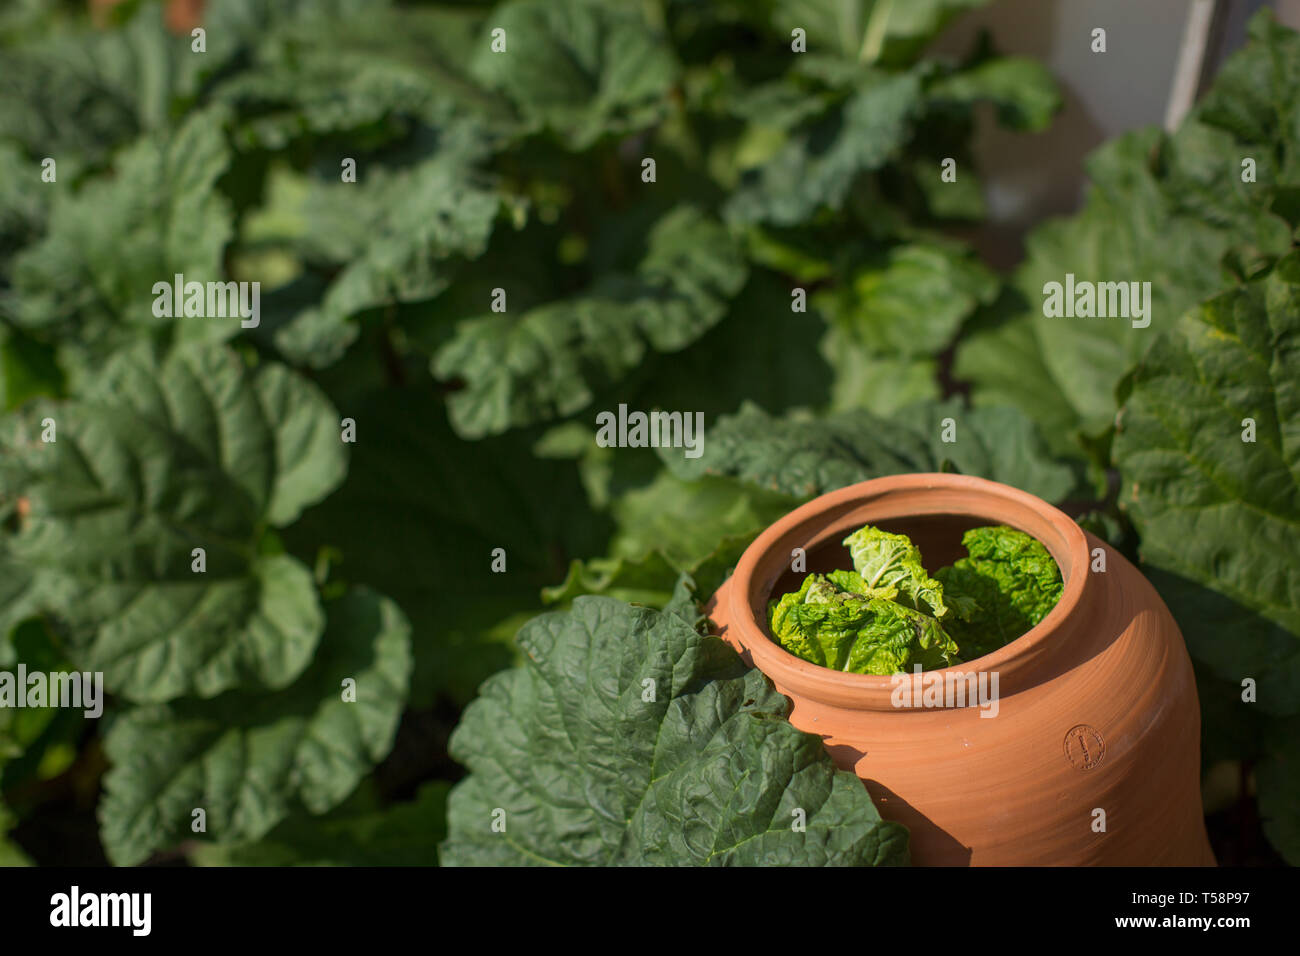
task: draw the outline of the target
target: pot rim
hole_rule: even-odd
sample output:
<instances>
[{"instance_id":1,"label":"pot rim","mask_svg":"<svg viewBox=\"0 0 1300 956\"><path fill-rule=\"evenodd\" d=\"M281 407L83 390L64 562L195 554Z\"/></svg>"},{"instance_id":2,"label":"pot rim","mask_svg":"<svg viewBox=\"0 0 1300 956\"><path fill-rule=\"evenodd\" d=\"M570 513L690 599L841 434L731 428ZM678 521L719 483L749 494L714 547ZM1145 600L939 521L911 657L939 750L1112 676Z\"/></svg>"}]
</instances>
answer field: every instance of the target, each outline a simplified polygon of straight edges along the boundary
<instances>
[{"instance_id":1,"label":"pot rim","mask_svg":"<svg viewBox=\"0 0 1300 956\"><path fill-rule=\"evenodd\" d=\"M725 618L734 638L752 657L752 662L783 690L851 710L900 710L891 702L898 675L860 675L833 670L804 660L785 650L767 631L765 606L775 582L789 567L790 544L810 550L837 535L836 524L852 527L924 515L955 515L1006 524L1031 534L1046 547L1063 575L1063 595L1045 618L1023 635L991 653L959 665L921 672L925 675L958 676L976 672L997 672L1003 695L1031 682L1035 673L1085 625L1091 609L1084 596L1089 584L1090 548L1084 532L1071 517L1040 498L1008 485L973 476L945 473L919 473L870 479L817 497L774 522L751 543L717 597L727 603ZM845 520L866 510L867 517ZM778 547L783 555L775 561Z\"/></svg>"}]
</instances>

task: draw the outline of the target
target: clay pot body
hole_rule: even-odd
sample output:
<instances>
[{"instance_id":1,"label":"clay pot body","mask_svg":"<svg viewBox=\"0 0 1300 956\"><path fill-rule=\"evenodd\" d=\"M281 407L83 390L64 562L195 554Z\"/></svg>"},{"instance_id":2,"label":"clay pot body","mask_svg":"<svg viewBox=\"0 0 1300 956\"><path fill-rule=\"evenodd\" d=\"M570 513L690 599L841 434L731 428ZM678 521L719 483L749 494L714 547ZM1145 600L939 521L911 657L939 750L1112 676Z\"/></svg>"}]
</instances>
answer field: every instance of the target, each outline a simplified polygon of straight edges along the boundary
<instances>
[{"instance_id":1,"label":"clay pot body","mask_svg":"<svg viewBox=\"0 0 1300 956\"><path fill-rule=\"evenodd\" d=\"M884 817L910 827L912 862L921 865L1214 865L1204 826L1199 779L1200 716L1192 668L1178 627L1153 588L1131 564L1060 511L1026 492L982 479L948 474L919 474L876 479L821 496L779 520L755 540L707 608L720 634L794 703L790 721L801 730L821 735L837 764L862 778ZM940 676L955 690L957 676L981 671L998 698L979 706L953 706L952 693L929 706L899 706L902 679L916 688L918 679L848 674L813 665L786 652L767 634L767 600L794 589L804 574L791 571L793 548L804 548L807 572L853 567L842 538L867 523L912 536L931 572L964 555L960 535L978 525L1007 524L1035 536L1051 553L1063 573L1064 592L1056 607L1030 632L986 657L921 676L933 686Z\"/></svg>"}]
</instances>

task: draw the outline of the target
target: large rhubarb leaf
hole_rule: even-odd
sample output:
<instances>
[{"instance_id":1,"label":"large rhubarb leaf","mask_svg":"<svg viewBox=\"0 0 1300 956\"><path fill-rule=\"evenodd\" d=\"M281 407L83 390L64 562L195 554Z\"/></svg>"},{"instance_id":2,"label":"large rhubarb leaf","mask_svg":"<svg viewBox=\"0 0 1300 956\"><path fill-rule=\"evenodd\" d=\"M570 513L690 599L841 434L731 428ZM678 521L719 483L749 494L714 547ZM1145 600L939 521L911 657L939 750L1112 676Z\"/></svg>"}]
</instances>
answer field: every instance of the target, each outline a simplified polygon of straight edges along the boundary
<instances>
[{"instance_id":1,"label":"large rhubarb leaf","mask_svg":"<svg viewBox=\"0 0 1300 956\"><path fill-rule=\"evenodd\" d=\"M1032 422L1013 408L985 407L965 410L957 400L912 405L885 419L866 412L846 412L820 418L793 413L777 419L750 405L706 431L702 455L694 460L665 455L670 468L682 477L695 478L705 474L731 475L773 490L794 495L813 495L884 475L952 470L1007 483L1054 502L1062 498L1076 485L1071 467L1051 458ZM951 419L953 441L944 441L947 419Z\"/></svg>"},{"instance_id":2,"label":"large rhubarb leaf","mask_svg":"<svg viewBox=\"0 0 1300 956\"><path fill-rule=\"evenodd\" d=\"M1187 314L1170 333L1158 339L1126 383L1114 452L1123 480L1121 501L1141 533L1142 560L1180 579L1204 586L1242 611L1192 615L1185 633L1192 653L1223 678L1238 682L1250 676L1259 682L1259 707L1274 713L1300 712L1300 485L1300 254L1292 254L1278 264L1269 278L1220 295Z\"/></svg>"},{"instance_id":3,"label":"large rhubarb leaf","mask_svg":"<svg viewBox=\"0 0 1300 956\"><path fill-rule=\"evenodd\" d=\"M452 738L451 753L471 770L449 797L449 837L442 847L442 862L451 865L841 865L907 863L906 830L881 820L859 779L835 768L818 737L797 731L785 720L789 703L717 637L699 634L689 593L683 588L664 613L603 597L579 597L569 611L542 615L526 625L517 638L526 655L523 665L489 679Z\"/></svg>"},{"instance_id":4,"label":"large rhubarb leaf","mask_svg":"<svg viewBox=\"0 0 1300 956\"><path fill-rule=\"evenodd\" d=\"M142 861L154 850L194 836L224 842L260 838L298 807L319 815L341 803L391 747L407 694L411 666L408 625L395 603L360 588L326 605L329 623L317 657L297 681L280 693L256 695L233 691L208 701L184 700L165 705L138 706L116 717L105 740L105 753L113 765L105 779L105 797L100 806L101 833L111 860L124 866ZM195 810L204 810L206 830L195 830Z\"/></svg>"},{"instance_id":5,"label":"large rhubarb leaf","mask_svg":"<svg viewBox=\"0 0 1300 956\"><path fill-rule=\"evenodd\" d=\"M7 558L28 568L37 578L39 601L67 631L69 652L80 669L103 672L110 691L136 701L164 701L187 693L209 697L239 685L284 687L308 665L324 623L308 569L291 557L262 546L266 528L288 524L342 481L347 463L336 414L318 388L281 366L265 364L252 368L224 347L188 346L159 361L143 348L121 354L72 402L29 409L9 423L5 466L0 472L6 498L23 500L19 533L6 542Z\"/></svg>"},{"instance_id":6,"label":"large rhubarb leaf","mask_svg":"<svg viewBox=\"0 0 1300 956\"><path fill-rule=\"evenodd\" d=\"M44 335L57 335L59 346L95 360L151 331L163 333L176 340L225 340L241 331L241 317L159 317L155 312L155 282L171 284L176 273L196 283L223 280L222 253L234 230L229 201L214 187L232 160L224 130L229 118L221 109L195 113L177 129L141 139L117 157L112 172L90 180L74 193L61 189L55 196L46 237L16 255L13 265L13 317L18 323Z\"/></svg>"},{"instance_id":7,"label":"large rhubarb leaf","mask_svg":"<svg viewBox=\"0 0 1300 956\"><path fill-rule=\"evenodd\" d=\"M851 93L825 113L795 129L781 147L759 165L746 171L739 187L727 201L726 216L736 222L793 225L807 221L823 208L839 209L858 175L878 169L895 156L909 138L912 122L922 103L922 79L912 72L893 75L863 69Z\"/></svg>"},{"instance_id":8,"label":"large rhubarb leaf","mask_svg":"<svg viewBox=\"0 0 1300 956\"><path fill-rule=\"evenodd\" d=\"M673 211L656 223L646 239L646 252L634 274L605 274L581 297L542 305L516 317L508 312L471 319L461 324L452 340L437 354L433 367L438 377L463 379L467 387L449 396L449 408L453 424L464 437L475 438L577 412L589 404L597 387L605 387L636 368L650 350L672 353L691 344L725 315L729 300L743 288L748 270L738 244L723 227L688 205Z\"/></svg>"},{"instance_id":9,"label":"large rhubarb leaf","mask_svg":"<svg viewBox=\"0 0 1300 956\"><path fill-rule=\"evenodd\" d=\"M514 0L501 6L486 25L492 35L484 35L474 67L478 79L509 97L524 117L562 137L571 148L584 149L605 134L629 132L652 124L665 115L678 66L669 46L636 10L588 0ZM494 49L494 37L504 42L504 49Z\"/></svg>"},{"instance_id":10,"label":"large rhubarb leaf","mask_svg":"<svg viewBox=\"0 0 1300 956\"><path fill-rule=\"evenodd\" d=\"M1293 198L1300 155L1300 127L1294 120L1294 103L1300 100L1300 35L1277 25L1265 9L1250 23L1251 43L1227 61L1212 89L1173 136L1152 128L1129 133L1102 147L1087 162L1092 184L1085 207L1076 217L1046 223L1028 238L1028 258L1016 276L1024 310L984 326L958 347L956 374L974 382L975 402L1015 400L1025 412L1053 430L1076 429L1092 435L1110 426L1115 410L1114 388L1159 332L1170 329L1184 311L1212 294L1255 275L1290 249L1297 216ZM1129 318L1068 318L1043 315L1045 283L1065 283L1068 273L1078 282L1150 282L1149 327L1135 327ZM1015 375L1007 375L1007 354L1021 355ZM1243 181L1246 160L1253 162L1253 181Z\"/></svg>"},{"instance_id":11,"label":"large rhubarb leaf","mask_svg":"<svg viewBox=\"0 0 1300 956\"><path fill-rule=\"evenodd\" d=\"M368 390L347 403L341 413L355 420L357 440L342 487L283 533L288 547L308 561L322 554L331 560L330 580L371 585L399 603L411 621L415 662L413 700L427 708L439 694L463 704L486 677L511 663L513 630L540 607L539 589L560 580L571 557L598 552L604 523L590 513L573 464L536 459L516 438L492 438L472 443L456 436L446 421L446 409L427 382L422 388Z\"/></svg>"}]
</instances>

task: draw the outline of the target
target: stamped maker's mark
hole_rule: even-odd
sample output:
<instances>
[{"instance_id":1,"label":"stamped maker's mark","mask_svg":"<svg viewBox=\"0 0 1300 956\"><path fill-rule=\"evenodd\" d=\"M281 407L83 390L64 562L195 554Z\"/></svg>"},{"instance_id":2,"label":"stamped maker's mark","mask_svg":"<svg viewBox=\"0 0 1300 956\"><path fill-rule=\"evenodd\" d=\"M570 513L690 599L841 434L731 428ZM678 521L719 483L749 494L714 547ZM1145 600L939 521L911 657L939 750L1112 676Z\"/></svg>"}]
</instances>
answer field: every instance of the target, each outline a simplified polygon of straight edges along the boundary
<instances>
[{"instance_id":1,"label":"stamped maker's mark","mask_svg":"<svg viewBox=\"0 0 1300 956\"><path fill-rule=\"evenodd\" d=\"M1105 754L1105 742L1100 733L1092 726L1085 724L1080 724L1073 727L1066 733L1063 744L1065 755L1074 767L1081 771L1091 770L1101 763Z\"/></svg>"}]
</instances>

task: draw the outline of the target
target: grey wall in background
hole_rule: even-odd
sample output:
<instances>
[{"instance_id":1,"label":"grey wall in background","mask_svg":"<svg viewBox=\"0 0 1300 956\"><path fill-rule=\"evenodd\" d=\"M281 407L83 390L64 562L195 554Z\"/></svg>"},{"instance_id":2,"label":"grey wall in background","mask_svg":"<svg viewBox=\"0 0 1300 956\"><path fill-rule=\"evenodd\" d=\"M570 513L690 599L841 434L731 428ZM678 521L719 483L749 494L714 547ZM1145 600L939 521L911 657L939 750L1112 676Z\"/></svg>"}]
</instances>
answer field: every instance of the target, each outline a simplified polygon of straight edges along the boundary
<instances>
[{"instance_id":1,"label":"grey wall in background","mask_svg":"<svg viewBox=\"0 0 1300 956\"><path fill-rule=\"evenodd\" d=\"M1050 129L1042 134L1016 134L997 127L990 110L983 113L974 145L990 207L990 221L970 235L988 261L1004 267L1020 259L1022 233L1040 219L1076 210L1084 192L1083 158L1103 141L1121 132L1163 122L1191 0L999 0L956 21L937 41L934 52L955 57L965 56L982 28L990 31L998 51L1027 55L1045 62L1060 84L1065 105ZM1222 28L1206 58L1214 65L1244 40L1244 23L1262 0L1222 0ZM1272 5L1283 22L1300 24L1300 0L1278 0ZM1091 52L1091 32L1097 26L1107 30L1107 53Z\"/></svg>"}]
</instances>

